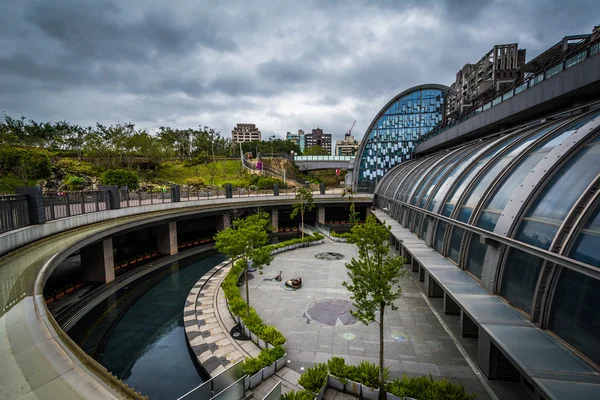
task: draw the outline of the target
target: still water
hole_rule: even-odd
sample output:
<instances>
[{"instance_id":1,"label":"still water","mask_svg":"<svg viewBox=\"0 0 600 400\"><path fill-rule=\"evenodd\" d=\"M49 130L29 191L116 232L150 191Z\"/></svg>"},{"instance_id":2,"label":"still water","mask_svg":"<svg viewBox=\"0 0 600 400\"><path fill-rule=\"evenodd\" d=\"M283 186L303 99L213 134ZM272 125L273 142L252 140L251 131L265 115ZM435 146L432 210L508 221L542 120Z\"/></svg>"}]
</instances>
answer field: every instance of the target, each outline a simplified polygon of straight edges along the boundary
<instances>
[{"instance_id":1,"label":"still water","mask_svg":"<svg viewBox=\"0 0 600 400\"><path fill-rule=\"evenodd\" d=\"M138 299L123 316L116 325L105 345L99 360L107 369L131 386L152 399L175 399L202 383L202 378L198 372L187 347L183 321L183 309L188 294L197 281L209 270L227 258L222 255L214 255L194 262L184 268L179 268L177 262L164 268L172 268L173 273L154 286ZM183 267L185 262L179 261Z\"/></svg>"}]
</instances>

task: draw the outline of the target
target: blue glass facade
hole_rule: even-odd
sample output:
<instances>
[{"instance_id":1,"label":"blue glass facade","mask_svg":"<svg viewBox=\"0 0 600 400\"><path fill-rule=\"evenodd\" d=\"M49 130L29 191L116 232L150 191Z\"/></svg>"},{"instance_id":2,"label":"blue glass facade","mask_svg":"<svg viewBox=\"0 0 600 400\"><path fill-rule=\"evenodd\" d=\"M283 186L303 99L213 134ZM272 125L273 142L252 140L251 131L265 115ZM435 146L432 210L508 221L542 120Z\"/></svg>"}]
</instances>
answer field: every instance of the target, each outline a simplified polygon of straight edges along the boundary
<instances>
[{"instance_id":1,"label":"blue glass facade","mask_svg":"<svg viewBox=\"0 0 600 400\"><path fill-rule=\"evenodd\" d=\"M357 157L357 180L359 190L380 179L392 168L396 165L411 158L415 147L418 140L441 122L444 114L448 91L441 88L433 88L421 87L414 90L401 94L389 104L380 112L371 124L365 135L361 148Z\"/></svg>"}]
</instances>

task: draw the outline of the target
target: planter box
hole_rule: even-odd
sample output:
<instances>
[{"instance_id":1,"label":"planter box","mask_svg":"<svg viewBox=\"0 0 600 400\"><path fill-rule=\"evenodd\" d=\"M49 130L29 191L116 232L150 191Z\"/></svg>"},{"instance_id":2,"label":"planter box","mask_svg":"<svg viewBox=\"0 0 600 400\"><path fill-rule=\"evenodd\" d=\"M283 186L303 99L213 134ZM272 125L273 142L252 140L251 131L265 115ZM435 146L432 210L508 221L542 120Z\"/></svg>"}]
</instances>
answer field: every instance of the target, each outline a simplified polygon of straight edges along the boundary
<instances>
[{"instance_id":1,"label":"planter box","mask_svg":"<svg viewBox=\"0 0 600 400\"><path fill-rule=\"evenodd\" d=\"M287 353L283 355L284 356L277 360L276 359L275 365L276 371L278 371L285 366Z\"/></svg>"},{"instance_id":2,"label":"planter box","mask_svg":"<svg viewBox=\"0 0 600 400\"><path fill-rule=\"evenodd\" d=\"M339 378L330 374L328 376L328 387L330 387L341 392L342 391L344 391L344 387L345 385L341 382Z\"/></svg>"},{"instance_id":3,"label":"planter box","mask_svg":"<svg viewBox=\"0 0 600 400\"><path fill-rule=\"evenodd\" d=\"M277 363L274 363L262 369L263 379L264 380L265 380L269 377L275 374L276 364Z\"/></svg>"},{"instance_id":4,"label":"planter box","mask_svg":"<svg viewBox=\"0 0 600 400\"><path fill-rule=\"evenodd\" d=\"M249 388L251 389L259 385L263 380L263 370L265 369L262 369L254 375L249 377Z\"/></svg>"},{"instance_id":5,"label":"planter box","mask_svg":"<svg viewBox=\"0 0 600 400\"><path fill-rule=\"evenodd\" d=\"M233 317L235 322L240 325L241 325L241 317L238 315L234 315L234 317Z\"/></svg>"},{"instance_id":6,"label":"planter box","mask_svg":"<svg viewBox=\"0 0 600 400\"><path fill-rule=\"evenodd\" d=\"M251 333L248 327L244 326L244 328L243 328L245 336L248 336L246 337L251 338Z\"/></svg>"},{"instance_id":7,"label":"planter box","mask_svg":"<svg viewBox=\"0 0 600 400\"><path fill-rule=\"evenodd\" d=\"M258 344L258 336L254 333L251 331L249 331L251 340L253 342L256 344Z\"/></svg>"},{"instance_id":8,"label":"planter box","mask_svg":"<svg viewBox=\"0 0 600 400\"><path fill-rule=\"evenodd\" d=\"M258 346L262 349L267 348L267 344L266 343L262 338L258 337Z\"/></svg>"},{"instance_id":9,"label":"planter box","mask_svg":"<svg viewBox=\"0 0 600 400\"><path fill-rule=\"evenodd\" d=\"M360 383L349 380L348 381L344 386L345 391L350 394L357 396L361 396L361 385Z\"/></svg>"},{"instance_id":10,"label":"planter box","mask_svg":"<svg viewBox=\"0 0 600 400\"><path fill-rule=\"evenodd\" d=\"M370 387L363 384L361 384L362 396L364 399L373 400L377 400L379 396L379 389L375 389Z\"/></svg>"},{"instance_id":11,"label":"planter box","mask_svg":"<svg viewBox=\"0 0 600 400\"><path fill-rule=\"evenodd\" d=\"M404 400L405 398L404 396L402 397L397 396L392 394L388 392L386 392L387 398L387 400Z\"/></svg>"},{"instance_id":12,"label":"planter box","mask_svg":"<svg viewBox=\"0 0 600 400\"><path fill-rule=\"evenodd\" d=\"M317 395L316 398L316 400L322 400L324 396L326 390L328 386L325 384L321 389Z\"/></svg>"},{"instance_id":13,"label":"planter box","mask_svg":"<svg viewBox=\"0 0 600 400\"><path fill-rule=\"evenodd\" d=\"M244 392L245 392L250 389L249 383L250 381L250 377L249 375L245 375L244 378Z\"/></svg>"}]
</instances>

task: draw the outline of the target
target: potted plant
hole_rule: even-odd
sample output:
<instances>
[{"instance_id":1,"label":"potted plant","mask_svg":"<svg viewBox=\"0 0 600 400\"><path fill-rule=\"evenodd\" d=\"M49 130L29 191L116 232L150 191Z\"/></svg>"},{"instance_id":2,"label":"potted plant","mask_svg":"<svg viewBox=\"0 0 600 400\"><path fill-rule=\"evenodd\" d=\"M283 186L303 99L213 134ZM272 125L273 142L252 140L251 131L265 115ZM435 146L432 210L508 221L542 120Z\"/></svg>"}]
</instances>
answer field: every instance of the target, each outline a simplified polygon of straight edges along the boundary
<instances>
[{"instance_id":1,"label":"potted plant","mask_svg":"<svg viewBox=\"0 0 600 400\"><path fill-rule=\"evenodd\" d=\"M251 389L257 386L262 382L263 378L262 374L263 370L263 366L261 361L256 358L250 358L246 358L243 364L243 371L246 375L244 382L246 390ZM248 382L246 386L246 381Z\"/></svg>"},{"instance_id":2,"label":"potted plant","mask_svg":"<svg viewBox=\"0 0 600 400\"><path fill-rule=\"evenodd\" d=\"M273 354L267 349L263 349L260 353L258 358L263 366L262 372L263 376L263 380L264 380L273 375L274 375L276 366L275 363L276 360Z\"/></svg>"},{"instance_id":3,"label":"potted plant","mask_svg":"<svg viewBox=\"0 0 600 400\"><path fill-rule=\"evenodd\" d=\"M286 354L284 348L279 345L269 350L275 359L276 360L275 362L276 366L275 367L276 371L278 371L285 366L285 358Z\"/></svg>"},{"instance_id":4,"label":"potted plant","mask_svg":"<svg viewBox=\"0 0 600 400\"><path fill-rule=\"evenodd\" d=\"M346 379L348 367L345 363L344 359L340 357L333 357L327 363L329 372L328 379L328 386L339 391L343 391L346 383L348 382L347 377Z\"/></svg>"},{"instance_id":5,"label":"potted plant","mask_svg":"<svg viewBox=\"0 0 600 400\"><path fill-rule=\"evenodd\" d=\"M286 393L282 393L281 399L285 400L314 400L314 394L306 390L301 390L295 391L291 391Z\"/></svg>"},{"instance_id":6,"label":"potted plant","mask_svg":"<svg viewBox=\"0 0 600 400\"><path fill-rule=\"evenodd\" d=\"M303 386L306 390L317 394L316 399L318 400L322 400L324 394L327 387L327 378L328 374L327 369L327 365L323 363L317 363L312 367L307 369L300 377L298 383Z\"/></svg>"},{"instance_id":7,"label":"potted plant","mask_svg":"<svg viewBox=\"0 0 600 400\"><path fill-rule=\"evenodd\" d=\"M276 346L286 344L286 339L277 328L271 325L269 325L264 327L262 332L262 336L267 344L267 348L272 348Z\"/></svg>"},{"instance_id":8,"label":"potted plant","mask_svg":"<svg viewBox=\"0 0 600 400\"><path fill-rule=\"evenodd\" d=\"M347 378L347 381L344 386L344 390L349 393L355 396L361 396L361 385L359 379L358 371L356 366L348 366L346 374Z\"/></svg>"}]
</instances>

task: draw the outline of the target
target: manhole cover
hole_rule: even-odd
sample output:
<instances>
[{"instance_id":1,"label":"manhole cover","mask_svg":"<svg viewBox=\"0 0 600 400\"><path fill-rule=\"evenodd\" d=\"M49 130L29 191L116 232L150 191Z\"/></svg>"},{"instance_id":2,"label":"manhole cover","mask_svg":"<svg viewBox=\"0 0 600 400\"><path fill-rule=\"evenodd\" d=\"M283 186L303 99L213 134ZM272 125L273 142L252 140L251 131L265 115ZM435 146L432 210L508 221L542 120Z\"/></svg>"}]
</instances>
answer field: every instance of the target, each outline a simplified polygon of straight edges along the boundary
<instances>
[{"instance_id":1,"label":"manhole cover","mask_svg":"<svg viewBox=\"0 0 600 400\"><path fill-rule=\"evenodd\" d=\"M344 258L344 255L339 253L333 252L323 252L316 254L315 257L320 260L328 260L326 261L340 260Z\"/></svg>"},{"instance_id":2,"label":"manhole cover","mask_svg":"<svg viewBox=\"0 0 600 400\"><path fill-rule=\"evenodd\" d=\"M354 308L351 302L347 300L335 299L321 299L310 304L306 307L305 314L310 320L323 325L336 326L342 326L351 325L357 323L356 319L352 316L351 312Z\"/></svg>"}]
</instances>

